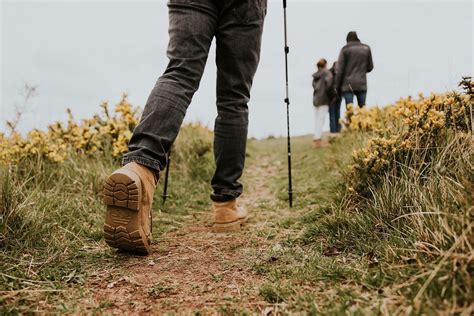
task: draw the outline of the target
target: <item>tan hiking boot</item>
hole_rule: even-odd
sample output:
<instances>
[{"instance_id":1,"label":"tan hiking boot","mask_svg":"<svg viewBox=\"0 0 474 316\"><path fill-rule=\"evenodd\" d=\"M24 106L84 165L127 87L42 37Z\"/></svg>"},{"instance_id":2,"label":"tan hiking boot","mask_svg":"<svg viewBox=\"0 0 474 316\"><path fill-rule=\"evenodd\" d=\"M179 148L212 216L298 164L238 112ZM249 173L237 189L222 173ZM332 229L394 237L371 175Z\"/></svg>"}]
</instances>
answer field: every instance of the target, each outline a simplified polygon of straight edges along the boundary
<instances>
[{"instance_id":1,"label":"tan hiking boot","mask_svg":"<svg viewBox=\"0 0 474 316\"><path fill-rule=\"evenodd\" d=\"M322 140L320 139L314 139L313 142L313 148L321 148L322 146Z\"/></svg>"},{"instance_id":2,"label":"tan hiking boot","mask_svg":"<svg viewBox=\"0 0 474 316\"><path fill-rule=\"evenodd\" d=\"M239 231L242 224L246 222L248 217L248 213L246 209L242 206L237 206L237 199L226 202L213 202L213 213L214 219L213 230L218 233L225 232Z\"/></svg>"},{"instance_id":3,"label":"tan hiking boot","mask_svg":"<svg viewBox=\"0 0 474 316\"><path fill-rule=\"evenodd\" d=\"M132 162L117 170L110 175L106 180L103 190L104 197L103 200L107 207L104 228L104 238L108 245L112 247L131 252L142 254L149 254L151 250L151 207L157 180L155 172L148 168L139 164Z\"/></svg>"},{"instance_id":4,"label":"tan hiking boot","mask_svg":"<svg viewBox=\"0 0 474 316\"><path fill-rule=\"evenodd\" d=\"M330 144L326 141L321 139L314 139L313 142L313 148L317 149L320 148L326 147Z\"/></svg>"}]
</instances>

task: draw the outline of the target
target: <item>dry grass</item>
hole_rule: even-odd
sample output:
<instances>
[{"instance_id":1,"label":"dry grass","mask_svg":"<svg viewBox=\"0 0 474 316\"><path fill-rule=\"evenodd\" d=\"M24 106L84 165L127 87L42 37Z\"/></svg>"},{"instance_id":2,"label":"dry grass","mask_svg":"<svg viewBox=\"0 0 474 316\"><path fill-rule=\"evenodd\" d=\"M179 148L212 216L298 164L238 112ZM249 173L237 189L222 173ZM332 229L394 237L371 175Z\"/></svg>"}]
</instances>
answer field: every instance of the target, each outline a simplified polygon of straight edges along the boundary
<instances>
[{"instance_id":1,"label":"dry grass","mask_svg":"<svg viewBox=\"0 0 474 316\"><path fill-rule=\"evenodd\" d=\"M0 313L7 314L43 312L70 313L142 313L155 312L220 314L353 314L357 315L452 314L468 315L474 313L473 294L473 204L474 178L472 133L449 128L411 151L409 155L400 155L366 181L347 168L355 162L351 151L364 149L374 132L352 132L331 140L331 146L318 150L312 149L310 136L293 138L295 208L288 210L286 188L286 141L282 139L251 140L244 183L247 189L243 200L254 216L245 230L239 234L215 236L209 229L209 182L214 168L212 156L212 134L200 125L183 128L173 154L169 199L166 205L161 204L161 186L155 194L153 228L155 254L148 258L133 257L111 251L102 240L103 207L100 202L102 181L120 162L104 152L83 155L72 151L61 165L39 155L30 155L14 164L0 166L1 249L0 254ZM386 137L401 130L384 131ZM362 195L354 187L364 187Z\"/></svg>"}]
</instances>

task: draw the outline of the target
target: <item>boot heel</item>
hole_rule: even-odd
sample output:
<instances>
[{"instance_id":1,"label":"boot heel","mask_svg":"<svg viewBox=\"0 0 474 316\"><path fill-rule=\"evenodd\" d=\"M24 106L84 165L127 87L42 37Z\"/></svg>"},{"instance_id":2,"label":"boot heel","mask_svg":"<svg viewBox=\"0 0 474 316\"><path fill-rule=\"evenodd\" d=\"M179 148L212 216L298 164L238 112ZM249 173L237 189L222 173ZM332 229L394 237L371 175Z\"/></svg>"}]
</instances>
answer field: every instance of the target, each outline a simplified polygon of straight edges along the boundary
<instances>
[{"instance_id":1,"label":"boot heel","mask_svg":"<svg viewBox=\"0 0 474 316\"><path fill-rule=\"evenodd\" d=\"M241 230L241 226L243 225L247 222L248 218L248 216L237 221L229 223L214 223L213 227L213 231L217 233L233 232L237 232Z\"/></svg>"},{"instance_id":2,"label":"boot heel","mask_svg":"<svg viewBox=\"0 0 474 316\"><path fill-rule=\"evenodd\" d=\"M241 230L241 222L239 221L236 222L223 224L219 224L215 223L213 226L213 231L216 233L237 232Z\"/></svg>"},{"instance_id":3,"label":"boot heel","mask_svg":"<svg viewBox=\"0 0 474 316\"><path fill-rule=\"evenodd\" d=\"M116 173L107 178L103 188L103 195L104 193L103 202L108 206L116 206L125 208L137 211L139 208L139 199L141 195L141 188L140 181L137 177L136 179L131 175L124 174L120 173Z\"/></svg>"}]
</instances>

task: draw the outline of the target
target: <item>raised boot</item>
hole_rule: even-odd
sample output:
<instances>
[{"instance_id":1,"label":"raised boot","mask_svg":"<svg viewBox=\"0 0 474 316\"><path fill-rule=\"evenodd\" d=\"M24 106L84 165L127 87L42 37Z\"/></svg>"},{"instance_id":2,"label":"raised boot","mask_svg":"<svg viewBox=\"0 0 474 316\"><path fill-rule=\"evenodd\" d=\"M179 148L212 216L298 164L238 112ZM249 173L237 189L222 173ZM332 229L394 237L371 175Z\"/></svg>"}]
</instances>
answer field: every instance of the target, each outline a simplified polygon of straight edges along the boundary
<instances>
[{"instance_id":1,"label":"raised boot","mask_svg":"<svg viewBox=\"0 0 474 316\"><path fill-rule=\"evenodd\" d=\"M149 254L151 251L151 207L153 199L153 195L156 187L157 179L155 172L148 168L139 164L132 162L117 170L108 177L104 185L103 192L104 196L103 200L107 207L104 228L104 237L106 242L109 246L123 250L140 254Z\"/></svg>"},{"instance_id":2,"label":"raised boot","mask_svg":"<svg viewBox=\"0 0 474 316\"><path fill-rule=\"evenodd\" d=\"M242 206L237 206L237 200L233 198L233 200L225 202L213 202L213 213L214 219L213 228L214 232L226 232L239 231L242 224L246 222L248 217L248 213L246 209Z\"/></svg>"}]
</instances>

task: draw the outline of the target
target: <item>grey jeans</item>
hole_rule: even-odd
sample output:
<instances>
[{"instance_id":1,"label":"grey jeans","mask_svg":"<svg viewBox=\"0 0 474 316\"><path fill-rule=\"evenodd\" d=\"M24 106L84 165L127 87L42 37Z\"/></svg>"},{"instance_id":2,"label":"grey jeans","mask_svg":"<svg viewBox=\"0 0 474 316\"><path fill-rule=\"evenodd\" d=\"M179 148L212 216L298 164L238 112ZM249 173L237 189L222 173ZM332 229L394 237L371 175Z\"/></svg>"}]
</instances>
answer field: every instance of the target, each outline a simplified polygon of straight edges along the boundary
<instances>
[{"instance_id":1,"label":"grey jeans","mask_svg":"<svg viewBox=\"0 0 474 316\"><path fill-rule=\"evenodd\" d=\"M263 24L267 6L267 0L170 0L168 4L169 10L169 43L167 53L169 63L163 75L159 78L148 99L139 124L135 129L129 145L129 152L123 157L123 163L136 162L156 170L157 174L166 167L166 155L176 138L188 107L195 92L198 88L204 70L212 40L216 38L217 83L216 88L218 116L215 120L214 137L214 150L216 169L211 182L213 190L211 197L214 201L226 201L241 195L243 187L239 180L244 168L248 126L248 105L253 80L259 61Z\"/></svg>"}]
</instances>

